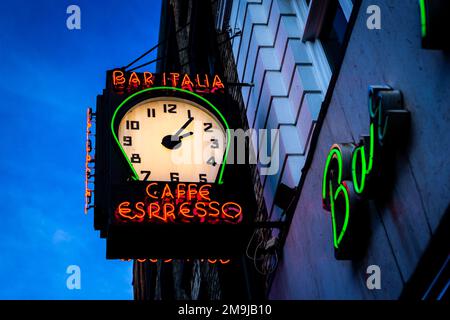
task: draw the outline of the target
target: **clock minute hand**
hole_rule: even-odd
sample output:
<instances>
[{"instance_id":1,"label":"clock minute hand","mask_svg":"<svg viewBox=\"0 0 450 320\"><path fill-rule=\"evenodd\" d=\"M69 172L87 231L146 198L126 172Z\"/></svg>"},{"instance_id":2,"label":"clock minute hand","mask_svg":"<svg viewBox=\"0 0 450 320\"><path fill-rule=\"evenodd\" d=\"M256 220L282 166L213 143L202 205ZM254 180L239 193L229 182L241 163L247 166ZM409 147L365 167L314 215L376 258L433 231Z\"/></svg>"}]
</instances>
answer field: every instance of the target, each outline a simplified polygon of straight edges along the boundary
<instances>
[{"instance_id":1,"label":"clock minute hand","mask_svg":"<svg viewBox=\"0 0 450 320\"><path fill-rule=\"evenodd\" d=\"M175 139L177 139L181 133L194 119L193 117L191 118L189 118L187 122L173 135L171 136Z\"/></svg>"}]
</instances>

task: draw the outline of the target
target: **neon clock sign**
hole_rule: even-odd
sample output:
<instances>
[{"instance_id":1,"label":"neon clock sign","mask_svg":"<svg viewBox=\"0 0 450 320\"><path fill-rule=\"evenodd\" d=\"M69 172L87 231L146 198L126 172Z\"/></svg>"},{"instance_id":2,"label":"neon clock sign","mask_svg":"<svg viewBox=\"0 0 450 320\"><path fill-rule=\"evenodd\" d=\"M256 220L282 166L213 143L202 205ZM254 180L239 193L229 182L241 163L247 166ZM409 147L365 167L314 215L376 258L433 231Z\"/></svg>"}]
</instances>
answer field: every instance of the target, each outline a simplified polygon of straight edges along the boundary
<instances>
[{"instance_id":1,"label":"neon clock sign","mask_svg":"<svg viewBox=\"0 0 450 320\"><path fill-rule=\"evenodd\" d=\"M224 84L218 75L191 75L173 72L154 74L147 72L138 73L115 69L107 72L106 88L97 100L96 119L96 180L95 189L94 226L106 240L106 255L108 259L140 259L144 261L159 259L210 259L209 263L222 263L241 254L251 235L252 227L252 217L256 211L256 204L250 172L246 166L230 166L227 162L232 144L230 128L241 128L237 111L231 108L224 89Z\"/></svg>"},{"instance_id":2,"label":"neon clock sign","mask_svg":"<svg viewBox=\"0 0 450 320\"><path fill-rule=\"evenodd\" d=\"M111 129L112 137L130 169L130 188L137 192L124 199L123 193L116 196L123 199L115 208L114 213L115 221L119 223L207 223L211 224L224 223L238 224L242 221L242 206L235 201L217 201L211 197L211 192L223 184L223 176L230 145L230 135L228 122L218 108L201 96L191 91L172 87L152 87L133 93L114 110L111 120ZM222 134L223 138L210 144L219 155L217 159L220 163L211 164L209 161L199 164L199 174L190 162L186 162L188 167L182 170L183 164L175 164L179 172L170 172L170 157L156 161L156 168L152 162L163 154L177 153L177 148L160 141L167 131L173 121L176 128L182 123L181 133L190 128L189 135L206 135L213 127L222 128L212 133L212 138ZM161 92L166 90L182 93L196 99L214 113L204 116L207 110L189 100L172 98L160 98ZM199 131L189 124L201 117L210 124L206 126L200 126ZM151 93L153 98L145 99L137 104L132 100ZM158 122L163 123L162 134L158 128ZM131 187L132 180L138 182L137 187ZM144 137L142 146L139 145L140 136ZM174 113L170 114L168 106L173 108ZM144 153L152 145L150 153ZM139 191L142 197L135 199ZM145 193L140 192L145 184ZM176 141L181 145L183 140ZM127 114L131 114L129 121ZM132 160L139 158L138 162ZM199 179L197 184L194 179Z\"/></svg>"},{"instance_id":3,"label":"neon clock sign","mask_svg":"<svg viewBox=\"0 0 450 320\"><path fill-rule=\"evenodd\" d=\"M370 86L369 91L369 113L370 119L368 136L362 136L359 143L337 143L332 146L327 156L323 175L322 188L322 198L323 208L331 213L332 223L333 245L337 259L351 259L358 255L357 249L358 241L358 224L364 214L363 201L375 196L377 186L381 185L380 176L384 162L394 142L398 142L399 138L406 130L409 120L410 113L404 109L401 92L388 86Z\"/></svg>"}]
</instances>

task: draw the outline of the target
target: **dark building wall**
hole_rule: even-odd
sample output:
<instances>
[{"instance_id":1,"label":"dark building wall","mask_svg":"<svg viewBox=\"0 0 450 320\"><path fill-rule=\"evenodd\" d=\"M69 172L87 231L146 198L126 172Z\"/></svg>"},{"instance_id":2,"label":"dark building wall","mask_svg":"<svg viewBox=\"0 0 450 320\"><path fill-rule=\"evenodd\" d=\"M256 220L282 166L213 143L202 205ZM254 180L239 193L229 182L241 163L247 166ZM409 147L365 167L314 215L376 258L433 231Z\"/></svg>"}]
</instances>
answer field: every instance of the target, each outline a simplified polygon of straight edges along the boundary
<instances>
[{"instance_id":1,"label":"dark building wall","mask_svg":"<svg viewBox=\"0 0 450 320\"><path fill-rule=\"evenodd\" d=\"M449 204L450 196L450 164L447 150L450 143L449 121L450 79L450 53L441 51L432 51L421 49L419 8L417 0L393 1L380 1L364 0L362 4L356 22L320 133L311 166L307 171L305 181L284 248L284 255L275 274L269 297L280 299L390 299L399 297L406 282L410 279L432 236L439 224ZM364 258L358 261L336 261L333 254L331 216L321 206L321 187L323 170L329 149L332 144L342 142L357 142L361 134L368 134L369 124L367 89L369 85L387 84L403 92L405 108L411 112L411 126L410 139L405 149L399 149L392 160L395 166L394 188L382 197L370 202L369 214L371 229L370 242ZM366 268L373 264L381 266L382 290L368 290L366 286ZM381 8L382 30L368 30L366 26L366 8L370 5L377 5Z\"/></svg>"},{"instance_id":2,"label":"dark building wall","mask_svg":"<svg viewBox=\"0 0 450 320\"><path fill-rule=\"evenodd\" d=\"M248 97L260 87L261 103L270 103L275 111L266 113L259 108L261 114L269 118L266 128L272 128L277 121L286 122L280 129L295 129L281 132L282 151L291 158L283 173L260 180L257 167L252 170L258 204L257 217L268 214L265 206L268 202L272 212L278 208L273 203L276 188L266 188L263 195L262 180L281 182L294 186L300 178L304 181L280 261L267 293L269 298L282 299L394 299L399 297L414 273L449 204L450 196L450 164L446 159L450 136L447 130L449 121L447 110L450 96L450 54L442 51L429 51L420 48L420 17L417 1L362 1L342 66L335 84L330 87L331 98L323 123L316 127L319 133L317 145L309 150L309 140L300 157L295 144L307 128L313 128L329 83L318 76L316 60L310 58L319 42L302 42L300 38L303 25L301 12L295 10L295 1L282 0L246 1L233 1L232 21L243 21L242 26L235 22L231 34L241 28L243 35L228 42L229 32L216 31L210 26L204 41L190 41L194 34L190 26L170 39L167 46L162 46L160 58L166 49L169 58L159 65L161 70L197 72L194 45L210 43L206 46L212 59L206 65L213 66L214 72L223 73L225 82L232 83L255 81L255 88L228 85L229 105L240 110L242 126L248 128L248 120L256 116ZM394 154L393 188L369 204L370 230L369 243L364 258L352 261L337 261L334 256L330 213L322 208L321 193L323 169L330 145L342 142L357 142L361 134L368 134L369 124L367 89L369 85L387 84L403 92L405 108L411 112L411 129L409 141ZM264 294L263 288L254 285L261 279L248 280L240 270L222 268L197 261L186 264L178 262L170 264L135 263L134 270L135 299L217 299L233 297L258 297L254 293ZM214 22L218 1L199 7L200 1L175 1L166 1L172 11L166 21L165 32L173 32L182 28L193 19L200 17ZM368 5L377 5L381 7L382 30L368 30L366 26ZM371 265L378 265L381 269L382 290L368 290L366 268ZM273 75L275 80L266 85L258 77L245 79L241 69L252 67L260 74ZM252 53L246 64L234 62L242 53L238 45ZM287 92L277 93L285 78L294 83ZM289 107L300 110L300 120L294 122ZM302 168L305 162L296 160L312 156L311 167ZM244 258L238 263L243 267L250 261ZM230 286L226 279L233 279L238 286ZM255 40L251 41L250 30L254 30ZM206 9L201 16L193 11ZM188 46L190 50L180 50Z\"/></svg>"}]
</instances>

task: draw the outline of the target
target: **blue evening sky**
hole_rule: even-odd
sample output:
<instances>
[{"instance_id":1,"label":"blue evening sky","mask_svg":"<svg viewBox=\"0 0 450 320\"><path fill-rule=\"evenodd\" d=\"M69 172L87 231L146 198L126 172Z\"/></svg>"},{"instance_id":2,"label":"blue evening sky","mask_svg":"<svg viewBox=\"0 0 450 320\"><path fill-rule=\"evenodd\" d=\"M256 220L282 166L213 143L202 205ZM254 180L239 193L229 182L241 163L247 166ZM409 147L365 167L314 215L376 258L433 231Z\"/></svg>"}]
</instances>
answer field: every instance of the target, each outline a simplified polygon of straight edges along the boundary
<instances>
[{"instance_id":1,"label":"blue evening sky","mask_svg":"<svg viewBox=\"0 0 450 320\"><path fill-rule=\"evenodd\" d=\"M2 150L0 160L0 199L1 203L0 242L0 299L132 299L132 263L105 260L105 242L93 228L93 213L84 216L84 178L86 111L87 106L95 107L96 95L100 93L105 83L105 71L114 67L123 66L158 42L160 0L113 0L103 1L75 0L71 1L59 0L15 0L0 2L0 117L2 125ZM66 8L73 3L81 8L81 30L67 30L66 25ZM81 269L81 290L68 290L66 286L66 267L77 264Z\"/></svg>"}]
</instances>

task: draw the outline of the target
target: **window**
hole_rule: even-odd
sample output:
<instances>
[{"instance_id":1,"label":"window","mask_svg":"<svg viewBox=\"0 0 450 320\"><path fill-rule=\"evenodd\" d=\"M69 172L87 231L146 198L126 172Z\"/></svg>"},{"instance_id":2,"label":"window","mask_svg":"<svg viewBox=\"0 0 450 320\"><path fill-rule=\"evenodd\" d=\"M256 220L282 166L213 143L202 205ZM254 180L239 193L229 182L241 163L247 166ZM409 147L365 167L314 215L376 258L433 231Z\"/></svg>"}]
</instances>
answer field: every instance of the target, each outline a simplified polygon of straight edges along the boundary
<instances>
[{"instance_id":1,"label":"window","mask_svg":"<svg viewBox=\"0 0 450 320\"><path fill-rule=\"evenodd\" d=\"M229 0L220 0L217 7L216 24L216 29L221 31L227 29L229 25L229 20L230 18L233 1ZM189 1L183 0L184 1L188 2Z\"/></svg>"},{"instance_id":2,"label":"window","mask_svg":"<svg viewBox=\"0 0 450 320\"><path fill-rule=\"evenodd\" d=\"M344 39L345 34L347 27L348 22L345 15L341 5L337 1L333 1L331 5L328 9L321 30L319 37L321 41L323 48L329 62L331 70L334 71L341 58Z\"/></svg>"},{"instance_id":3,"label":"window","mask_svg":"<svg viewBox=\"0 0 450 320\"><path fill-rule=\"evenodd\" d=\"M308 10L303 37L303 41L309 41L313 42L319 39L331 70L334 71L341 58L344 41L344 37L346 32L348 23L353 7L353 0L301 0L308 6Z\"/></svg>"}]
</instances>

